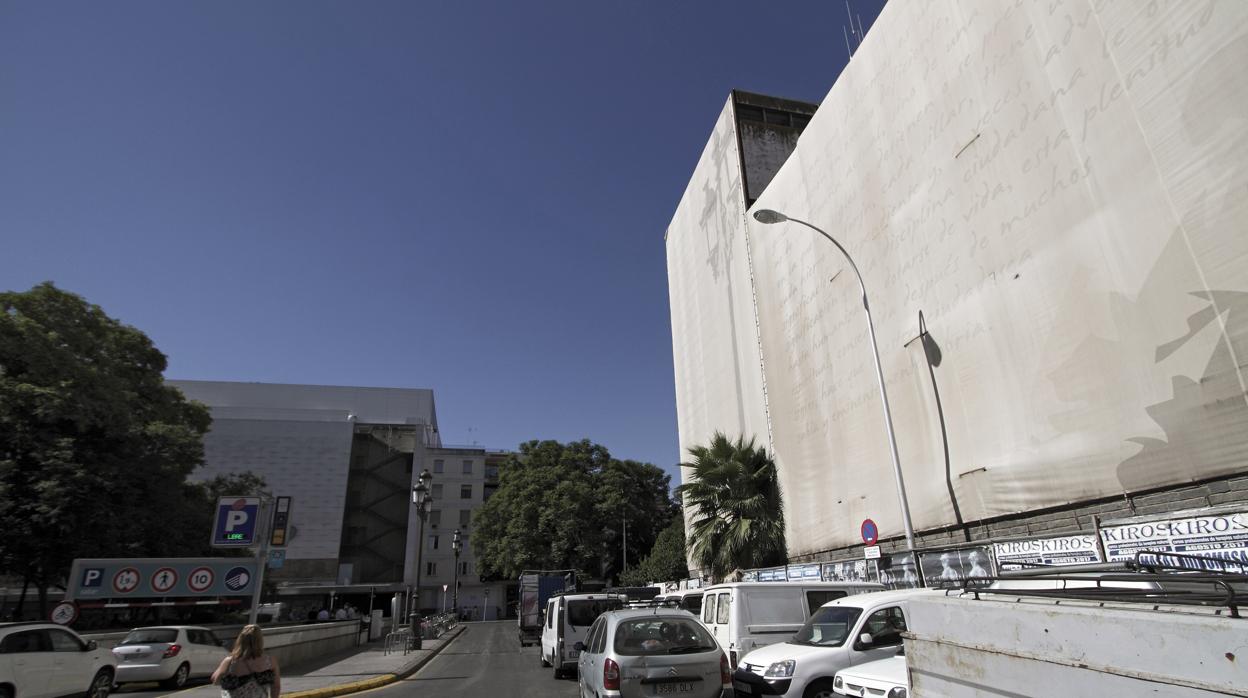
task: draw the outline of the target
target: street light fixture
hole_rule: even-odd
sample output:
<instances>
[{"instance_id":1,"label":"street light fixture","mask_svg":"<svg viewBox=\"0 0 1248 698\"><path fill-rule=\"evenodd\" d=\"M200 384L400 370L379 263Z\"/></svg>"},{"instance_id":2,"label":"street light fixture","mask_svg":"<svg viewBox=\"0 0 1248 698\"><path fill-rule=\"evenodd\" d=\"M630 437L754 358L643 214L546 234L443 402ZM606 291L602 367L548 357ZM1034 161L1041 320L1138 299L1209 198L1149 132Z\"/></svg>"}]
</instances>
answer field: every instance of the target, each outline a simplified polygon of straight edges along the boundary
<instances>
[{"instance_id":1,"label":"street light fixture","mask_svg":"<svg viewBox=\"0 0 1248 698\"><path fill-rule=\"evenodd\" d=\"M453 532L452 547L454 554L454 572L452 600L452 609L457 618L459 614L458 607L458 592L459 584L458 580L459 572L459 557L462 546L461 532L459 528Z\"/></svg>"},{"instance_id":2,"label":"street light fixture","mask_svg":"<svg viewBox=\"0 0 1248 698\"><path fill-rule=\"evenodd\" d=\"M790 221L807 227L820 234L833 244L844 256L857 277L862 297L863 307L866 314L877 379L882 402L897 490L900 504L908 550L914 559L915 545L913 528L904 484L903 473L900 465L891 412L886 390L874 327L864 283L861 274L849 253L839 242L826 232L812 224L769 209L759 209L752 214L756 221L765 224L774 224ZM917 557L914 561L917 568Z\"/></svg>"},{"instance_id":3,"label":"street light fixture","mask_svg":"<svg viewBox=\"0 0 1248 698\"><path fill-rule=\"evenodd\" d=\"M413 649L422 649L422 642L419 612L420 608L419 599L422 569L423 533L423 526L431 501L429 496L430 492L429 484L432 479L432 474L425 468L418 477L418 482L412 489L411 497L418 521L417 542L415 559L416 565L416 582L414 592L409 594L409 621L411 626Z\"/></svg>"}]
</instances>

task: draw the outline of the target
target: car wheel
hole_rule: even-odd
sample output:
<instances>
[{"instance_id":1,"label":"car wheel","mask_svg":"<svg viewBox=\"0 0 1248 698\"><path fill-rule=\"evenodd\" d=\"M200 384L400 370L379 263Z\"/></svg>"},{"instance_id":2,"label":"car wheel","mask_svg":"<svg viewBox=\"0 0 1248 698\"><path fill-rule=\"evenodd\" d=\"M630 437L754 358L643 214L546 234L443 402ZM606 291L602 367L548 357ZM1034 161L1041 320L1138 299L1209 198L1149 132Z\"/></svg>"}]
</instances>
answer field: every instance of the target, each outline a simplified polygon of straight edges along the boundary
<instances>
[{"instance_id":1,"label":"car wheel","mask_svg":"<svg viewBox=\"0 0 1248 698\"><path fill-rule=\"evenodd\" d=\"M562 680L565 675L561 667L555 667L553 673L555 680Z\"/></svg>"},{"instance_id":2,"label":"car wheel","mask_svg":"<svg viewBox=\"0 0 1248 698\"><path fill-rule=\"evenodd\" d=\"M13 694L12 690L5 686L0 686L0 698L12 698Z\"/></svg>"},{"instance_id":3,"label":"car wheel","mask_svg":"<svg viewBox=\"0 0 1248 698\"><path fill-rule=\"evenodd\" d=\"M106 669L101 669L94 677L86 693L86 698L107 698L113 686L113 677L111 672Z\"/></svg>"},{"instance_id":4,"label":"car wheel","mask_svg":"<svg viewBox=\"0 0 1248 698\"><path fill-rule=\"evenodd\" d=\"M190 668L189 664L184 662L177 669L172 677L162 682L162 685L166 688L183 688L188 682L190 674Z\"/></svg>"},{"instance_id":5,"label":"car wheel","mask_svg":"<svg viewBox=\"0 0 1248 698\"><path fill-rule=\"evenodd\" d=\"M831 680L823 679L814 682L804 691L803 698L837 698L833 688L833 684Z\"/></svg>"}]
</instances>

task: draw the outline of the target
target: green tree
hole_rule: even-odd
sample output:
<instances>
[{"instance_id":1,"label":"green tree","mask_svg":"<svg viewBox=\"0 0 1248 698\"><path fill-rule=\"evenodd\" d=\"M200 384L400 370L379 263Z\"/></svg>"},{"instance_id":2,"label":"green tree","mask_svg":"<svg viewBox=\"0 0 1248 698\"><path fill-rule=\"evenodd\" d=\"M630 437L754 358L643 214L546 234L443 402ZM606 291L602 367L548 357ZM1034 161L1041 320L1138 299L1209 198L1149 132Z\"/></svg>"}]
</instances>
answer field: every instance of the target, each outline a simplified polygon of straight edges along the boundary
<instances>
[{"instance_id":1,"label":"green tree","mask_svg":"<svg viewBox=\"0 0 1248 698\"><path fill-rule=\"evenodd\" d=\"M82 298L46 282L26 292L0 292L0 531L0 569L19 573L39 591L41 615L46 613L46 588L61 584L74 557L144 556L178 552L177 534L172 534L168 516L185 500L187 476L203 461L202 437L211 423L207 409L163 382L166 358L143 333L112 318Z\"/></svg>"},{"instance_id":2,"label":"green tree","mask_svg":"<svg viewBox=\"0 0 1248 698\"><path fill-rule=\"evenodd\" d=\"M648 550L658 533L653 516L666 523L675 507L668 494L669 477L654 465L613 459L605 447L585 440L565 444L549 440L526 442L499 467L499 489L475 512L472 544L482 576L512 579L527 569L575 569L584 574L606 578L618 574L623 559L622 540L624 521L628 523L629 560L637 560L637 551Z\"/></svg>"},{"instance_id":3,"label":"green tree","mask_svg":"<svg viewBox=\"0 0 1248 698\"><path fill-rule=\"evenodd\" d=\"M698 446L688 450L693 460L682 465L692 470L689 480L677 488L677 493L693 513L690 531L690 561L711 573L714 580L722 579L733 570L781 564L786 560L783 513L775 463L764 448L756 447L753 438L746 442L741 436L734 442L718 431L707 446Z\"/></svg>"},{"instance_id":4,"label":"green tree","mask_svg":"<svg viewBox=\"0 0 1248 698\"><path fill-rule=\"evenodd\" d=\"M689 574L686 552L686 541L683 516L678 512L658 536L648 555L638 565L627 570L621 577L622 584L633 586L638 586L656 582L674 581L687 578Z\"/></svg>"}]
</instances>

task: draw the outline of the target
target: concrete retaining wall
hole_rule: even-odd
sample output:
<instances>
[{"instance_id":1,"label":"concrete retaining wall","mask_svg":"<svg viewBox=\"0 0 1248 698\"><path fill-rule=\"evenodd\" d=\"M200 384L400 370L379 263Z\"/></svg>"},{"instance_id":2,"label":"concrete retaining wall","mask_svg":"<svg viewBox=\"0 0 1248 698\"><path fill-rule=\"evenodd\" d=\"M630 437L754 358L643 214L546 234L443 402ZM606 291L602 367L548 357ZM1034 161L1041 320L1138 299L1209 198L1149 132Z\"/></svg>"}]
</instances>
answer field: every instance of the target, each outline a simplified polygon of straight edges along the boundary
<instances>
[{"instance_id":1,"label":"concrete retaining wall","mask_svg":"<svg viewBox=\"0 0 1248 698\"><path fill-rule=\"evenodd\" d=\"M316 657L327 655L358 645L362 636L360 620L348 620L333 622L277 626L267 626L263 628L266 652L274 656L282 666L292 666ZM87 639L95 640L102 647L113 648L125 638L126 632L82 635ZM210 626L216 636L231 647L243 625L228 626Z\"/></svg>"}]
</instances>

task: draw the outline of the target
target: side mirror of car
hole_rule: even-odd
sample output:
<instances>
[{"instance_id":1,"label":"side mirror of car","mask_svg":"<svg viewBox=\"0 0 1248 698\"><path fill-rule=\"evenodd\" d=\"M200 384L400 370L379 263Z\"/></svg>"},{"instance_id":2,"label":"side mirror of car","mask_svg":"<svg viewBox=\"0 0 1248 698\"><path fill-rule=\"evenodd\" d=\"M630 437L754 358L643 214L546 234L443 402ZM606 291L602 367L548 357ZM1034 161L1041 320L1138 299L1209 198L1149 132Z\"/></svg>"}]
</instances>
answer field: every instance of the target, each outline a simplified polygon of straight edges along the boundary
<instances>
[{"instance_id":1,"label":"side mirror of car","mask_svg":"<svg viewBox=\"0 0 1248 698\"><path fill-rule=\"evenodd\" d=\"M584 652L586 647L583 641L577 641L573 646L576 651L580 652Z\"/></svg>"},{"instance_id":2,"label":"side mirror of car","mask_svg":"<svg viewBox=\"0 0 1248 698\"><path fill-rule=\"evenodd\" d=\"M862 647L870 647L874 644L874 640L873 636L869 633L863 632L859 637L859 645Z\"/></svg>"},{"instance_id":3,"label":"side mirror of car","mask_svg":"<svg viewBox=\"0 0 1248 698\"><path fill-rule=\"evenodd\" d=\"M97 641L93 640L86 641L84 652L85 651L92 651L98 649L98 645Z\"/></svg>"}]
</instances>

